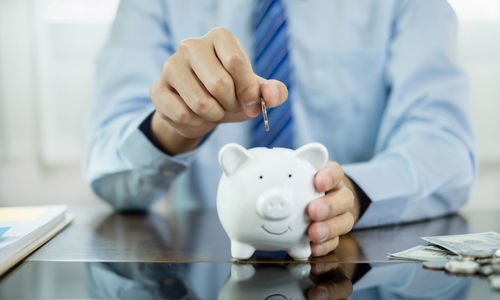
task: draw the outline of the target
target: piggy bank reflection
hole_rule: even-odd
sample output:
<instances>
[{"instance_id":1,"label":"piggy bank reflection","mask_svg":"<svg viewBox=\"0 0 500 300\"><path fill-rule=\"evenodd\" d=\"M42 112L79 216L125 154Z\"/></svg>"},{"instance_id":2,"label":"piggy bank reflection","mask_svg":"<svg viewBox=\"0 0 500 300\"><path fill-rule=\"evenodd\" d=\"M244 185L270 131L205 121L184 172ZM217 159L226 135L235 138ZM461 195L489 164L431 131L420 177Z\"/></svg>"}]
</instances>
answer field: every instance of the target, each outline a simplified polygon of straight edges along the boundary
<instances>
[{"instance_id":1,"label":"piggy bank reflection","mask_svg":"<svg viewBox=\"0 0 500 300\"><path fill-rule=\"evenodd\" d=\"M292 299L297 300L302 299L306 299L305 295L307 290L314 285L309 276L311 268L310 264L290 264L286 265L266 264L259 265L243 264L233 264L231 267L231 274L219 291L218 300L233 299L262 299L273 300Z\"/></svg>"},{"instance_id":2,"label":"piggy bank reflection","mask_svg":"<svg viewBox=\"0 0 500 300\"><path fill-rule=\"evenodd\" d=\"M223 173L218 186L217 197L217 212L222 225L231 240L231 255L237 259L246 259L252 256L255 250L274 251L287 251L289 255L295 259L306 259L311 255L310 241L306 233L309 220L306 214L306 208L309 202L323 195L315 190L313 180L317 171L325 166L328 160L328 150L318 142L305 145L295 151L283 148L260 148L246 149L237 144L231 143L222 147L219 153L219 160Z\"/></svg>"}]
</instances>

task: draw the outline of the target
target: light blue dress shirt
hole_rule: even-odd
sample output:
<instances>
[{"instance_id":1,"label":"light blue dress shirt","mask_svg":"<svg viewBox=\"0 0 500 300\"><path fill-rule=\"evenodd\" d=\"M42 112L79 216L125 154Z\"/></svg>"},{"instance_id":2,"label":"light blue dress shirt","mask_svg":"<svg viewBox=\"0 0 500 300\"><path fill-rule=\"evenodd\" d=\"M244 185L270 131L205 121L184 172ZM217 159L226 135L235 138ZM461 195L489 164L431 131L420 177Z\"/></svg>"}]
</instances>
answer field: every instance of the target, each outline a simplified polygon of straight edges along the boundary
<instances>
[{"instance_id":1,"label":"light blue dress shirt","mask_svg":"<svg viewBox=\"0 0 500 300\"><path fill-rule=\"evenodd\" d=\"M356 227L376 226L444 215L459 209L468 199L476 174L475 142L468 114L468 78L457 64L455 55L457 21L454 12L446 1L393 0L377 1L284 0L288 15L291 59L294 67L293 104L292 109L297 127L297 146L312 142L320 142L328 148L331 160L339 162L347 175L365 191L372 202ZM145 208L171 191L176 206L185 207L215 207L217 183L221 174L217 159L218 150L229 141L248 147L250 142L250 122L222 124L194 151L171 157L155 148L138 127L154 109L149 97L149 87L160 75L163 62L172 54L183 39L202 36L215 27L226 27L238 37L247 53L252 57L252 42L251 17L255 2L247 0L165 1L124 0L120 4L109 39L97 61L97 95L90 110L86 130L88 144L84 166L86 179L97 194L118 209ZM188 193L194 201L186 201Z\"/></svg>"}]
</instances>

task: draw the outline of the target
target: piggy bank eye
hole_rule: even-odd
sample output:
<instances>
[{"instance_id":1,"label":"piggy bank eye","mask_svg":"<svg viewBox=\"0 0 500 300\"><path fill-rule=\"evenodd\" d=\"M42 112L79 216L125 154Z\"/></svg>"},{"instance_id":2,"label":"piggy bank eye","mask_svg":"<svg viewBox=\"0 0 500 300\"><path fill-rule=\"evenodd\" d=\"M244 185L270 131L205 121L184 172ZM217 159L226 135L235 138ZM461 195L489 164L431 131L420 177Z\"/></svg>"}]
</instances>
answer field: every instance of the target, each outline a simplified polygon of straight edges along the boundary
<instances>
[{"instance_id":1,"label":"piggy bank eye","mask_svg":"<svg viewBox=\"0 0 500 300\"><path fill-rule=\"evenodd\" d=\"M259 179L263 179L263 176L261 175L260 174Z\"/></svg>"},{"instance_id":2,"label":"piggy bank eye","mask_svg":"<svg viewBox=\"0 0 500 300\"><path fill-rule=\"evenodd\" d=\"M288 177L291 178L292 176L292 174L288 174Z\"/></svg>"}]
</instances>

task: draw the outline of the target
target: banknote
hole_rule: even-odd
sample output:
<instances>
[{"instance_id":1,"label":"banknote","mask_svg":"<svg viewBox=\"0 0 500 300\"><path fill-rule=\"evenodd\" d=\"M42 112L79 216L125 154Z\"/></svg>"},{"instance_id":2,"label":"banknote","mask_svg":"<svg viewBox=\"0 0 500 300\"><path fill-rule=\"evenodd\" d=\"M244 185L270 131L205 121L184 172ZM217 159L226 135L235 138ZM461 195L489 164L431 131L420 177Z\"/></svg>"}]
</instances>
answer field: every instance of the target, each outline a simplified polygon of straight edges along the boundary
<instances>
[{"instance_id":1,"label":"banknote","mask_svg":"<svg viewBox=\"0 0 500 300\"><path fill-rule=\"evenodd\" d=\"M458 255L465 254L470 252L479 251L494 251L500 247L500 234L492 231L488 232L465 234L441 236L422 237L422 239L430 243L444 248Z\"/></svg>"},{"instance_id":2,"label":"banknote","mask_svg":"<svg viewBox=\"0 0 500 300\"><path fill-rule=\"evenodd\" d=\"M438 247L430 245L431 246L425 246L419 245L400 252L389 254L389 258L392 259L413 260L418 261L431 261L444 260L448 260L456 256L456 255Z\"/></svg>"}]
</instances>

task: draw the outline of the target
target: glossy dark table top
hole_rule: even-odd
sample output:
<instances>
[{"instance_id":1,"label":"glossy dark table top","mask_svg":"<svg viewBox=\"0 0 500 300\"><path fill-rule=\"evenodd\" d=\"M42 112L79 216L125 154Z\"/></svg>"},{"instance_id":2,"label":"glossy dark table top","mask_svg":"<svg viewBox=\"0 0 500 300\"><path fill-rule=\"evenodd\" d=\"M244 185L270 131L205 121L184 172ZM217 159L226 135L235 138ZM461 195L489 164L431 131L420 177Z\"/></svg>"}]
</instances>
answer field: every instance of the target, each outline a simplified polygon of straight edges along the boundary
<instances>
[{"instance_id":1,"label":"glossy dark table top","mask_svg":"<svg viewBox=\"0 0 500 300\"><path fill-rule=\"evenodd\" d=\"M452 276L443 272L424 270L419 263L403 263L387 259L387 253L396 252L424 243L419 236L439 235L486 231L500 231L500 211L470 212L417 223L355 231L341 239L339 247L332 254L303 263L297 263L286 257L280 259L258 256L242 263L233 262L230 256L229 241L220 224L215 211L196 211L154 212L147 214L116 214L104 205L70 207L75 219L71 225L10 272L0 279L0 299L79 299L83 298L164 299L245 299L245 295L250 299L285 299L320 298L321 292L327 290L329 299L410 299L500 299L500 292L492 292L485 278Z\"/></svg>"}]
</instances>

